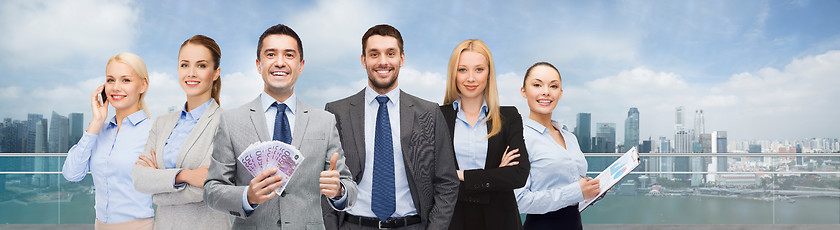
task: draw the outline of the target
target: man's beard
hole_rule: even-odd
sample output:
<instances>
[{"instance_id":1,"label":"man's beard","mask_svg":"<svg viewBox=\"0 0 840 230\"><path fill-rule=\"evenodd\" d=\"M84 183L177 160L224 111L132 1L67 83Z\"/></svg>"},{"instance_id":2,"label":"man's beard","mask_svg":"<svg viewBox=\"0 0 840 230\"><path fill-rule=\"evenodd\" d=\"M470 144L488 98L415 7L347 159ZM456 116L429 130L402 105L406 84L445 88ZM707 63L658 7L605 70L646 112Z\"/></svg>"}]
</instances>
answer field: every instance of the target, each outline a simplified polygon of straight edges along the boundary
<instances>
[{"instance_id":1,"label":"man's beard","mask_svg":"<svg viewBox=\"0 0 840 230\"><path fill-rule=\"evenodd\" d=\"M375 89L379 89L384 90L391 89L396 83L398 79L398 73L395 73L394 77L391 80L384 83L380 83L373 75L369 74L369 81L373 87Z\"/></svg>"}]
</instances>

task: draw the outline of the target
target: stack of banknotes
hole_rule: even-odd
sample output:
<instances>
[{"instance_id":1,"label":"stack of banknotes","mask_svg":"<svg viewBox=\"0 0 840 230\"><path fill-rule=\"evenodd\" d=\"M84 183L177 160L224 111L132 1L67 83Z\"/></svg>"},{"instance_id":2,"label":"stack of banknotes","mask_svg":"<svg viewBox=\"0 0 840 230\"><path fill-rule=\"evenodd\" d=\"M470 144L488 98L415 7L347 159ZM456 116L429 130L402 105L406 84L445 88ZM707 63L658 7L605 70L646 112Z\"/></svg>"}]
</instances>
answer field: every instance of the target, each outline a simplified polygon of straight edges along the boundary
<instances>
[{"instance_id":1,"label":"stack of banknotes","mask_svg":"<svg viewBox=\"0 0 840 230\"><path fill-rule=\"evenodd\" d=\"M237 159L245 166L251 175L255 177L264 171L276 168L278 171L271 176L280 176L282 185L275 190L277 194L281 194L292 177L297 168L304 159L303 155L294 146L278 141L270 141L266 142L257 142L250 145Z\"/></svg>"}]
</instances>

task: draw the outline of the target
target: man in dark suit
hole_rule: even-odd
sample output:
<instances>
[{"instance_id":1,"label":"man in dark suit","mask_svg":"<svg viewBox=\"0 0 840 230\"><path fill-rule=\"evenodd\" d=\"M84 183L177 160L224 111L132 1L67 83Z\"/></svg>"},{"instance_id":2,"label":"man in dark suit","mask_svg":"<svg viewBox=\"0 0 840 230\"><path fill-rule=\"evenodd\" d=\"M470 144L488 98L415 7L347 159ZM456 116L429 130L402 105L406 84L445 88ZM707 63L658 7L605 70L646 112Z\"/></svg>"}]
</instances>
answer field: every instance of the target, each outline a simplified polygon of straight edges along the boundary
<instances>
[{"instance_id":1,"label":"man in dark suit","mask_svg":"<svg viewBox=\"0 0 840 230\"><path fill-rule=\"evenodd\" d=\"M398 30L388 25L378 25L369 29L362 38L362 50L361 61L368 75L368 86L359 93L326 105L326 110L334 114L347 164L358 186L358 197L355 205L345 213L335 213L335 220L325 220L327 226L333 221L342 229L376 229L380 228L413 229L444 229L448 227L457 197L459 183L456 172L450 135L446 122L437 104L416 97L398 89L399 68L404 64L403 40Z\"/></svg>"}]
</instances>

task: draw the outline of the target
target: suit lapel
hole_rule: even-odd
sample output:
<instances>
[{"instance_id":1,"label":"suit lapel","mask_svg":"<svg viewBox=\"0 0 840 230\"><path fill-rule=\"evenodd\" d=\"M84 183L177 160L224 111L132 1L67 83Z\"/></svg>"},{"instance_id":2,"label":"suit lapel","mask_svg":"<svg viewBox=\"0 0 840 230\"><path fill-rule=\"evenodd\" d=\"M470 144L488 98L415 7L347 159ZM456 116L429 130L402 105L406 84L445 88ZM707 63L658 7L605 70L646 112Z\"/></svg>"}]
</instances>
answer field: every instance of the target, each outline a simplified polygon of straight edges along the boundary
<instances>
[{"instance_id":1,"label":"suit lapel","mask_svg":"<svg viewBox=\"0 0 840 230\"><path fill-rule=\"evenodd\" d=\"M453 109L454 104L451 104L447 106L443 106L442 113L447 123L448 129L449 127L450 137L454 137L454 129L455 124L457 117L457 111ZM459 170L459 166L457 162L457 157L452 157L455 161L456 170ZM454 138L453 139L453 144L454 142Z\"/></svg>"},{"instance_id":2,"label":"suit lapel","mask_svg":"<svg viewBox=\"0 0 840 230\"><path fill-rule=\"evenodd\" d=\"M176 163L176 167L181 167L185 159L187 154L190 150L196 143L197 139L201 136L209 124L215 117L214 115L219 107L213 99L210 104L202 115L199 119L197 123L194 127L190 132L185 141L184 144L179 151L178 156Z\"/></svg>"},{"instance_id":3,"label":"suit lapel","mask_svg":"<svg viewBox=\"0 0 840 230\"><path fill-rule=\"evenodd\" d=\"M310 115L309 113L310 107L299 100L296 100L297 108L295 114L295 126L293 135L292 140L292 145L299 149L304 135L306 131Z\"/></svg>"},{"instance_id":4,"label":"suit lapel","mask_svg":"<svg viewBox=\"0 0 840 230\"><path fill-rule=\"evenodd\" d=\"M409 173L414 171L413 164L414 154L410 147L411 141L411 136L413 132L413 127L416 120L415 117L414 105L412 100L407 100L409 99L408 95L401 90L400 93L400 135L401 147L404 160L406 164L406 169L410 171L406 175L413 175Z\"/></svg>"},{"instance_id":5,"label":"suit lapel","mask_svg":"<svg viewBox=\"0 0 840 230\"><path fill-rule=\"evenodd\" d=\"M487 144L485 164L485 169L494 168L498 168L498 166L501 162L501 158L505 147L504 140L502 136L504 134L501 132L489 138ZM488 122L486 128L487 126L487 133L489 134L492 128L492 122ZM500 143L503 146L499 146ZM501 152L498 150L502 150Z\"/></svg>"},{"instance_id":6,"label":"suit lapel","mask_svg":"<svg viewBox=\"0 0 840 230\"><path fill-rule=\"evenodd\" d=\"M159 169L165 169L164 156L163 158L165 145L168 139L175 127L180 117L180 113L175 116L170 116L170 118L165 120L164 129L162 130L167 130L170 132L166 132L166 135L158 135L158 139L157 141L158 145L154 150L157 163Z\"/></svg>"},{"instance_id":7,"label":"suit lapel","mask_svg":"<svg viewBox=\"0 0 840 230\"><path fill-rule=\"evenodd\" d=\"M358 159L357 165L359 169L354 178L359 178L356 180L361 180L361 174L364 170L365 158L366 158L365 141L365 109L364 88L361 92L355 95L350 99L349 118L351 128L350 133L354 134L351 138L353 139L356 146L357 158Z\"/></svg>"},{"instance_id":8,"label":"suit lapel","mask_svg":"<svg viewBox=\"0 0 840 230\"><path fill-rule=\"evenodd\" d=\"M268 133L266 119L264 114L265 110L261 105L261 94L253 101L248 105L250 112L251 112L250 117L253 125L258 135L260 141L265 142L263 141L268 141L272 140Z\"/></svg>"}]
</instances>

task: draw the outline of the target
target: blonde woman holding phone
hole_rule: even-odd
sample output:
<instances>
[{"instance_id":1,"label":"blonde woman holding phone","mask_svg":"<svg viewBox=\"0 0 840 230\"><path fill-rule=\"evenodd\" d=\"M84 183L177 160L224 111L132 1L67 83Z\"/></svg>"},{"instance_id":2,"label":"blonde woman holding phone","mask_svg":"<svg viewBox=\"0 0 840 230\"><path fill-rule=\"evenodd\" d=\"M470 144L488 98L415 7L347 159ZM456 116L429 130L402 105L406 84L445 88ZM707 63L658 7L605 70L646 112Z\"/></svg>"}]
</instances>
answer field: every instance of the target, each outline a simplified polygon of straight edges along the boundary
<instances>
[{"instance_id":1,"label":"blonde woman holding phone","mask_svg":"<svg viewBox=\"0 0 840 230\"><path fill-rule=\"evenodd\" d=\"M85 178L88 172L92 174L95 190L95 206L96 217L94 229L154 229L152 196L138 192L134 187L131 176L131 168L137 158L141 154L153 122L149 117L144 100L148 87L148 75L145 64L139 56L129 53L121 53L109 58L106 67L106 83L99 87L91 94L92 120L87 130L77 144L70 149L64 164L62 174L69 181L78 182ZM106 121L109 105L115 108L115 115Z\"/></svg>"}]
</instances>

